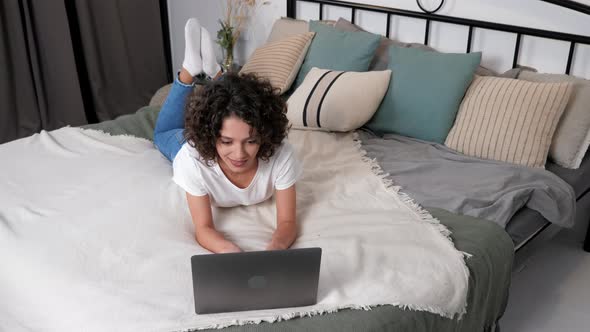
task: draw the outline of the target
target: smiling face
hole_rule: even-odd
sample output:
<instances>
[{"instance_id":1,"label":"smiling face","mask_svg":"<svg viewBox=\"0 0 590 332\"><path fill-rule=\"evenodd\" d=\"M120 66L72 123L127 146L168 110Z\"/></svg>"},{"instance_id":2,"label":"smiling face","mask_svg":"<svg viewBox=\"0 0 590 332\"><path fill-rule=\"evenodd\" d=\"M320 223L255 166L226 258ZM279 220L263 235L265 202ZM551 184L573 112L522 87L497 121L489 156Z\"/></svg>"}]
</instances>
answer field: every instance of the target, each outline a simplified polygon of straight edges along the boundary
<instances>
[{"instance_id":1,"label":"smiling face","mask_svg":"<svg viewBox=\"0 0 590 332\"><path fill-rule=\"evenodd\" d=\"M257 166L257 154L260 147L260 143L253 128L241 119L235 116L231 116L224 119L216 143L216 148L220 164L223 163L232 172L238 174L254 170Z\"/></svg>"}]
</instances>

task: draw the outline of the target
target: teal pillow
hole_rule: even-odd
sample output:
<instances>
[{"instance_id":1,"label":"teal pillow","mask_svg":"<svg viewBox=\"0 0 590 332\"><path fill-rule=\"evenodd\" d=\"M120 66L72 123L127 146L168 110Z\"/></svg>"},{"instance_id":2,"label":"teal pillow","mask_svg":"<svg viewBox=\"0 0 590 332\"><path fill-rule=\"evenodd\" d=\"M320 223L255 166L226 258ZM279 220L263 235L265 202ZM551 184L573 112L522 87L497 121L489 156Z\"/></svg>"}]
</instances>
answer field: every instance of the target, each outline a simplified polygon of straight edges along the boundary
<instances>
[{"instance_id":1,"label":"teal pillow","mask_svg":"<svg viewBox=\"0 0 590 332\"><path fill-rule=\"evenodd\" d=\"M365 126L378 134L393 133L443 144L453 124L462 99L473 78L474 72L480 63L481 57L481 52L464 54L440 53L411 48L406 48L391 46L389 50L389 63L388 68L392 70L392 76L388 91L375 115Z\"/></svg>"},{"instance_id":2,"label":"teal pillow","mask_svg":"<svg viewBox=\"0 0 590 332\"><path fill-rule=\"evenodd\" d=\"M380 36L375 34L362 31L356 32L342 31L338 30L331 26L315 21L310 21L310 31L316 32L314 38L310 46L294 83L295 88L299 86L303 81L308 72L314 67L322 69L327 69L343 71L355 71L362 72L367 70L377 48L380 42Z\"/></svg>"}]
</instances>

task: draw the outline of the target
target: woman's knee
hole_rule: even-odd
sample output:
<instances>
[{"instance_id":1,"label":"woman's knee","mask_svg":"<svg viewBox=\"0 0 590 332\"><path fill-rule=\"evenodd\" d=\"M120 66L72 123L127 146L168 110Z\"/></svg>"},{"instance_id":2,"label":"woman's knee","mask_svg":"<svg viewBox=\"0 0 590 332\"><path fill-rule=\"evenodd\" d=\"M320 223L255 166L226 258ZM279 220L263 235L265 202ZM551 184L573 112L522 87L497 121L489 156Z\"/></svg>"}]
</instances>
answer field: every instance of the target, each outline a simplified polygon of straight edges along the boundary
<instances>
[{"instance_id":1,"label":"woman's knee","mask_svg":"<svg viewBox=\"0 0 590 332\"><path fill-rule=\"evenodd\" d=\"M156 147L161 151L162 151L163 146L164 146L162 141L163 137L162 132L154 132L153 142Z\"/></svg>"}]
</instances>

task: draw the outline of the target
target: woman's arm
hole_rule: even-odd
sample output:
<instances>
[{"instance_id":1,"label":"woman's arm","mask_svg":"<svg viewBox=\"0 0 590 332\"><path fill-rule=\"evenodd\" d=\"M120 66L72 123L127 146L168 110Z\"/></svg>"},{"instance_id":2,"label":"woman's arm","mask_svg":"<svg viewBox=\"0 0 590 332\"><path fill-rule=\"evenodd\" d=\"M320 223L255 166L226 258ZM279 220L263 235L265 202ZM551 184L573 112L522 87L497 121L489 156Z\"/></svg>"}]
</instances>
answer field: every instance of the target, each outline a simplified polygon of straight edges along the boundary
<instances>
[{"instance_id":1,"label":"woman's arm","mask_svg":"<svg viewBox=\"0 0 590 332\"><path fill-rule=\"evenodd\" d=\"M269 250L275 250L286 249L290 247L296 239L297 235L296 210L296 194L295 185L292 186L284 190L276 190L277 227L272 237L272 239L266 249Z\"/></svg>"},{"instance_id":2,"label":"woman's arm","mask_svg":"<svg viewBox=\"0 0 590 332\"><path fill-rule=\"evenodd\" d=\"M198 243L203 247L215 253L240 252L241 249L233 243L225 239L222 234L215 229L212 218L211 204L210 202L209 195L199 196L194 196L186 192L187 201L195 229L195 236Z\"/></svg>"}]
</instances>

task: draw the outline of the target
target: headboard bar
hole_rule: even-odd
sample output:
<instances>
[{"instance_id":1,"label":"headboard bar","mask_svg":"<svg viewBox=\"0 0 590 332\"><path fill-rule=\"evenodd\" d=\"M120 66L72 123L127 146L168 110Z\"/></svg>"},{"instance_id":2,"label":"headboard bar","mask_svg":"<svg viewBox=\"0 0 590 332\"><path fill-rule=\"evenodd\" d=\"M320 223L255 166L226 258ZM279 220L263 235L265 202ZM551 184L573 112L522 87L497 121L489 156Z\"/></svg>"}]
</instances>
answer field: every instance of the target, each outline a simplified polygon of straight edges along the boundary
<instances>
[{"instance_id":1,"label":"headboard bar","mask_svg":"<svg viewBox=\"0 0 590 332\"><path fill-rule=\"evenodd\" d=\"M518 32L515 44L515 49L514 54L513 63L512 67L515 69L518 63L518 58L520 49L521 37L522 35L519 33Z\"/></svg>"},{"instance_id":2,"label":"headboard bar","mask_svg":"<svg viewBox=\"0 0 590 332\"><path fill-rule=\"evenodd\" d=\"M430 19L426 19L425 32L424 42L422 42L426 45L428 45L430 29ZM390 15L388 15L388 21L392 20L391 19Z\"/></svg>"},{"instance_id":3,"label":"headboard bar","mask_svg":"<svg viewBox=\"0 0 590 332\"><path fill-rule=\"evenodd\" d=\"M320 20L324 18L324 5L336 6L351 9L351 22L355 23L357 9L367 11L382 13L387 15L387 24L386 37L390 38L391 16L400 16L416 18L425 20L424 44L428 45L429 39L431 21L461 25L469 27L466 49L467 54L471 51L474 28L479 28L516 34L516 38L513 56L513 68L517 68L521 44L522 36L531 36L563 41L570 43L565 73L570 74L573 59L575 52L576 44L583 44L590 45L590 36L579 35L525 27L474 20L420 12L416 12L380 6L336 0L287 0L287 17L296 18L297 2L302 2L315 3L319 4L319 14ZM566 2L571 3L571 1L546 1L551 3L562 2ZM589 13L590 15L590 7L586 6Z\"/></svg>"},{"instance_id":4,"label":"headboard bar","mask_svg":"<svg viewBox=\"0 0 590 332\"><path fill-rule=\"evenodd\" d=\"M568 59L566 67L566 72L564 72L568 75L570 74L572 62L573 57L575 48L575 43L571 42L573 43L570 43L570 47L568 55Z\"/></svg>"},{"instance_id":5,"label":"headboard bar","mask_svg":"<svg viewBox=\"0 0 590 332\"><path fill-rule=\"evenodd\" d=\"M568 8L578 12L584 13L588 15L590 15L590 6L575 1L563 0L540 0L542 1L554 4L559 6Z\"/></svg>"},{"instance_id":6,"label":"headboard bar","mask_svg":"<svg viewBox=\"0 0 590 332\"><path fill-rule=\"evenodd\" d=\"M508 32L537 37L561 40L590 45L590 37L586 36L539 29L475 20L435 14L430 14L380 6L336 0L287 0L287 17L296 18L296 4L298 1L302 2L317 3L321 5L329 5L348 8L352 10L352 20L353 24L355 20L355 12L357 9L388 14L388 20L393 15L424 19L433 21L467 26L470 27L487 29L499 31Z\"/></svg>"},{"instance_id":7,"label":"headboard bar","mask_svg":"<svg viewBox=\"0 0 590 332\"><path fill-rule=\"evenodd\" d=\"M466 53L470 53L471 49L473 34L473 26L469 26L468 37L467 44Z\"/></svg>"}]
</instances>

